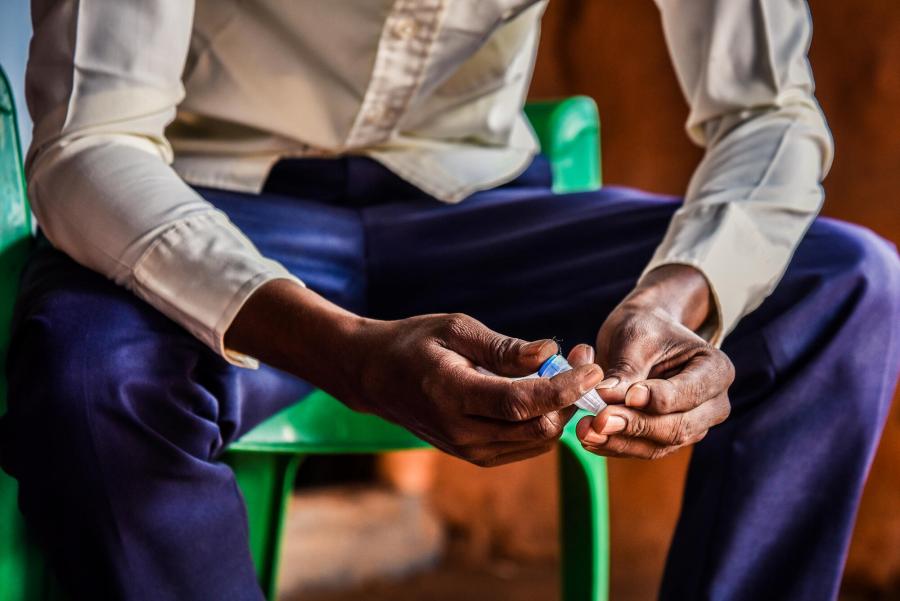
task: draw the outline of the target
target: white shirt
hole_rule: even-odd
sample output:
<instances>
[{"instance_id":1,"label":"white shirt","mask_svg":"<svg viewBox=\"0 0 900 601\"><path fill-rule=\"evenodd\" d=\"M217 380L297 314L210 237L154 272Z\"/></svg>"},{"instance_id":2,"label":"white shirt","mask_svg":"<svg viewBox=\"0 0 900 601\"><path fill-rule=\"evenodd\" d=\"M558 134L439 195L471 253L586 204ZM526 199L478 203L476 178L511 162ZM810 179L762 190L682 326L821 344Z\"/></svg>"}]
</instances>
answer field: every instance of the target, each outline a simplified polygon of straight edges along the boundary
<instances>
[{"instance_id":1,"label":"white shirt","mask_svg":"<svg viewBox=\"0 0 900 601\"><path fill-rule=\"evenodd\" d=\"M368 155L438 199L451 203L515 177L530 161L538 146L521 110L530 80L545 0L37 0L33 0L34 33L27 75L28 102L35 126L26 166L31 206L49 240L76 260L124 285L234 363L252 367L254 360L223 348L223 335L248 297L267 280L293 277L283 266L262 256L234 225L186 184L258 193L273 163L286 156ZM805 0L657 0L679 80L691 107L687 133L707 150L666 236L646 270L671 262L693 265L705 274L712 288L717 312L709 337L716 343L772 291L822 201L821 181L831 162L832 141L814 96L807 54L812 25Z\"/></svg>"}]
</instances>

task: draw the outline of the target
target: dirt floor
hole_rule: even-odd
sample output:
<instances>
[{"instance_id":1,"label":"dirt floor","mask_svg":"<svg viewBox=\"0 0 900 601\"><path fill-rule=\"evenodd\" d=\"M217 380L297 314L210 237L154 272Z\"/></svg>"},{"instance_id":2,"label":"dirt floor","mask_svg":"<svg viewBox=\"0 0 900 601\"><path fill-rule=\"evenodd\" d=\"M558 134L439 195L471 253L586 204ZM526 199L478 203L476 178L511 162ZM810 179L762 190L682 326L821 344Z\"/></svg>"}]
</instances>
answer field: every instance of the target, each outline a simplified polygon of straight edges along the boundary
<instances>
[{"instance_id":1,"label":"dirt floor","mask_svg":"<svg viewBox=\"0 0 900 601\"><path fill-rule=\"evenodd\" d=\"M285 597L281 601L458 601L465 600L492 601L557 601L559 597L559 585L558 566L546 563L528 564L509 562L496 562L486 566L476 566L453 562L447 562L430 571L400 581L371 583L349 591L313 594ZM838 601L900 601L900 591L893 593L857 591L843 591ZM612 594L612 601L649 601L642 593L622 591Z\"/></svg>"},{"instance_id":2,"label":"dirt floor","mask_svg":"<svg viewBox=\"0 0 900 601\"><path fill-rule=\"evenodd\" d=\"M435 569L401 581L371 583L352 591L285 597L283 601L420 601L457 601L469 599L483 601L503 600L528 601L553 601L559 598L558 590L559 582L557 566L545 563L535 564L525 564L501 561L482 567L449 562Z\"/></svg>"},{"instance_id":3,"label":"dirt floor","mask_svg":"<svg viewBox=\"0 0 900 601\"><path fill-rule=\"evenodd\" d=\"M557 601L559 597L559 562L546 557L539 560L515 560L495 551L475 560L458 532L444 533L431 507L421 499L370 486L339 485L304 491L293 498L286 522L280 579L281 601L495 601ZM649 573L635 554L623 553L613 557L613 579L610 594L611 601L649 601L655 597L658 575ZM900 586L877 588L849 581L839 601L900 601Z\"/></svg>"}]
</instances>

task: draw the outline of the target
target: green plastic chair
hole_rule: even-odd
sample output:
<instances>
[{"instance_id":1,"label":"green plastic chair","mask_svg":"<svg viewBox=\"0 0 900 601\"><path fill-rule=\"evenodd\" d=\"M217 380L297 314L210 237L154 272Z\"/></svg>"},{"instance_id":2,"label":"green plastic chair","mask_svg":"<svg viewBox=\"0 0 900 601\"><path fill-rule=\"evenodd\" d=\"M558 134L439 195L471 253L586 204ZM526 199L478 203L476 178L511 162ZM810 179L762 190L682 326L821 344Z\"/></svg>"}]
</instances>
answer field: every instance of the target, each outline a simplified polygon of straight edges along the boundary
<instances>
[{"instance_id":1,"label":"green plastic chair","mask_svg":"<svg viewBox=\"0 0 900 601\"><path fill-rule=\"evenodd\" d=\"M428 446L402 428L373 416L354 412L324 392L316 391L295 405L274 416L232 444L224 459L232 466L246 502L249 517L251 550L260 583L268 599L276 600L279 554L285 512L299 462L306 456L320 454L374 453ZM584 452L574 434L574 419L567 428L560 446L560 470L563 595L565 601L606 601L608 585L608 509L605 459ZM5 360L12 310L20 272L27 258L32 239L32 228L26 201L14 103L6 76L0 69L0 360ZM526 110L552 168L554 190L561 193L596 189L600 186L599 123L596 106L590 98L576 97L562 101L530 103ZM27 533L16 505L16 482L0 471L0 601L48 601L65 599ZM5 371L0 370L0 415L5 411L6 397Z\"/></svg>"}]
</instances>

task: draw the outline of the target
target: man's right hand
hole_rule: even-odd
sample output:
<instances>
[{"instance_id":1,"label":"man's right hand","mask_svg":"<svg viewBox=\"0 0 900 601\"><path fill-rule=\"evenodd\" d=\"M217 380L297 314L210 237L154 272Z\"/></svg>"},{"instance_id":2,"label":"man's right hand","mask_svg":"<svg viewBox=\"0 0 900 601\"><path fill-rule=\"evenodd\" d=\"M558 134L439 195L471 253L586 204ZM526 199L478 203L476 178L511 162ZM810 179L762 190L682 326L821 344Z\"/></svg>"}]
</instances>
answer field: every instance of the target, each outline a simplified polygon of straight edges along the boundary
<instances>
[{"instance_id":1,"label":"man's right hand","mask_svg":"<svg viewBox=\"0 0 900 601\"><path fill-rule=\"evenodd\" d=\"M368 320L349 313L286 280L267 283L247 301L226 335L226 345L302 377L326 390L356 410L374 413L402 426L444 451L481 466L493 466L529 458L550 450L575 410L574 403L603 379L602 370L592 362L550 379L509 380L535 372L558 348L550 339L530 343L498 334L471 317L459 314L436 314L394 321ZM474 369L477 365L500 375L486 375ZM573 353L582 354L590 351L577 346Z\"/></svg>"},{"instance_id":2,"label":"man's right hand","mask_svg":"<svg viewBox=\"0 0 900 601\"><path fill-rule=\"evenodd\" d=\"M564 427L575 411L574 403L603 379L602 369L595 365L582 366L552 379L512 380L508 378L533 374L544 361L557 352L557 344L550 340L527 342L498 334L471 317L461 314L436 314L389 322L372 322L360 337L360 344L367 349L360 363L357 393L347 399L351 407L375 413L404 426L441 449L478 465L487 466L517 461L548 451L562 433ZM487 375L476 370L477 365L499 375Z\"/></svg>"}]
</instances>

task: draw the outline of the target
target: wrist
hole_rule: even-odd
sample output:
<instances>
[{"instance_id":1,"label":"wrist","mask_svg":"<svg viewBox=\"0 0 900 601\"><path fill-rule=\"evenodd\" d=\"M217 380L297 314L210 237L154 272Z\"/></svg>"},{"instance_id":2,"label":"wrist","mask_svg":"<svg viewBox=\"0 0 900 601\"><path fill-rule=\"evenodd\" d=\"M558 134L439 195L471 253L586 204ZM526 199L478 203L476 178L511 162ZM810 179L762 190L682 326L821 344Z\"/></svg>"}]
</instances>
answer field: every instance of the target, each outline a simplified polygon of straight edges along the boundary
<instances>
[{"instance_id":1,"label":"wrist","mask_svg":"<svg viewBox=\"0 0 900 601\"><path fill-rule=\"evenodd\" d=\"M290 280L280 279L267 282L252 294L238 313L225 335L225 347L257 358L270 365L289 372L333 393L339 392L337 388L348 384L360 360L357 339L371 321L343 309L312 291Z\"/></svg>"},{"instance_id":2,"label":"wrist","mask_svg":"<svg viewBox=\"0 0 900 601\"><path fill-rule=\"evenodd\" d=\"M661 311L672 319L694 331L698 330L710 317L714 310L714 302L709 284L702 272L692 266L681 264L669 264L658 267L647 273L630 295L623 301L623 305Z\"/></svg>"}]
</instances>

